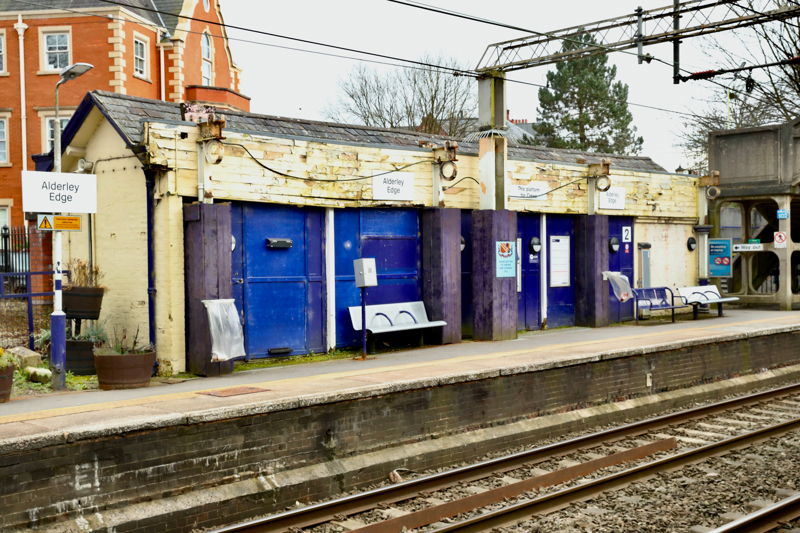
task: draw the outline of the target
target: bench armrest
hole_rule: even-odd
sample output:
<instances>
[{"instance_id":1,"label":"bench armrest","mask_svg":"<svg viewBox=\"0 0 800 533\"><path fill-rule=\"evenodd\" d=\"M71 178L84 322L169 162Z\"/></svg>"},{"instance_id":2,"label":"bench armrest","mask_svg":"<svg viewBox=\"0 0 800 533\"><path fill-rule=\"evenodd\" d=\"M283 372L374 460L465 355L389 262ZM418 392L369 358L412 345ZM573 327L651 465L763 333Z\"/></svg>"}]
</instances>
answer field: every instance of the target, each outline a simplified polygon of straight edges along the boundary
<instances>
[{"instance_id":1,"label":"bench armrest","mask_svg":"<svg viewBox=\"0 0 800 533\"><path fill-rule=\"evenodd\" d=\"M419 323L412 313L406 310L401 310L398 314L398 315L403 314L407 314L411 317L415 324Z\"/></svg>"}]
</instances>

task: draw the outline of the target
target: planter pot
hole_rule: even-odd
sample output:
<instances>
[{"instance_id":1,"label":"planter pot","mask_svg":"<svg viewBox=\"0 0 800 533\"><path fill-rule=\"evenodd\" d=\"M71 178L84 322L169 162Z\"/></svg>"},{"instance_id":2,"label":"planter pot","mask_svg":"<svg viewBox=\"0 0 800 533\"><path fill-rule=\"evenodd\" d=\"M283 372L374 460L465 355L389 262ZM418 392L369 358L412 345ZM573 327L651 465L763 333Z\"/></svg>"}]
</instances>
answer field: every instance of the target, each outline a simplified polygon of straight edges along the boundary
<instances>
[{"instance_id":1,"label":"planter pot","mask_svg":"<svg viewBox=\"0 0 800 533\"><path fill-rule=\"evenodd\" d=\"M124 389L145 387L149 385L157 352L153 351L142 354L108 355L94 355L94 363L98 379L99 387L104 390Z\"/></svg>"},{"instance_id":2,"label":"planter pot","mask_svg":"<svg viewBox=\"0 0 800 533\"><path fill-rule=\"evenodd\" d=\"M104 292L104 288L92 287L84 287L74 286L67 290L62 292L62 305L67 319L79 319L96 320L99 318L102 302Z\"/></svg>"},{"instance_id":3,"label":"planter pot","mask_svg":"<svg viewBox=\"0 0 800 533\"><path fill-rule=\"evenodd\" d=\"M14 364L7 367L0 369L0 403L9 402L13 383L13 377L15 368Z\"/></svg>"},{"instance_id":4,"label":"planter pot","mask_svg":"<svg viewBox=\"0 0 800 533\"><path fill-rule=\"evenodd\" d=\"M76 375L92 375L96 374L94 358L94 344L92 341L70 340L66 340L66 370Z\"/></svg>"}]
</instances>

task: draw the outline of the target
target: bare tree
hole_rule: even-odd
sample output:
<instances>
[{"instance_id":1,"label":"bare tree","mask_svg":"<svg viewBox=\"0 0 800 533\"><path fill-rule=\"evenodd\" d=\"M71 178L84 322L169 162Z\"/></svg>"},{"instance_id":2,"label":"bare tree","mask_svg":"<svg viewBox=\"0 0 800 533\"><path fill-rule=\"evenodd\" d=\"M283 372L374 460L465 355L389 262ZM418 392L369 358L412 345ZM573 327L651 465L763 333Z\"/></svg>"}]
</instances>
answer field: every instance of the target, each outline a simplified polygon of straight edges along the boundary
<instances>
[{"instance_id":1,"label":"bare tree","mask_svg":"<svg viewBox=\"0 0 800 533\"><path fill-rule=\"evenodd\" d=\"M453 70L437 68L399 68L385 73L359 63L338 82L340 93L334 103L329 103L322 113L329 120L344 123L355 123L377 127L410 129L433 134L446 134L460 138L470 131L477 108L476 85L471 77L454 75ZM438 55L425 54L418 60L424 63L468 71L468 66L459 64L454 58Z\"/></svg>"}]
</instances>

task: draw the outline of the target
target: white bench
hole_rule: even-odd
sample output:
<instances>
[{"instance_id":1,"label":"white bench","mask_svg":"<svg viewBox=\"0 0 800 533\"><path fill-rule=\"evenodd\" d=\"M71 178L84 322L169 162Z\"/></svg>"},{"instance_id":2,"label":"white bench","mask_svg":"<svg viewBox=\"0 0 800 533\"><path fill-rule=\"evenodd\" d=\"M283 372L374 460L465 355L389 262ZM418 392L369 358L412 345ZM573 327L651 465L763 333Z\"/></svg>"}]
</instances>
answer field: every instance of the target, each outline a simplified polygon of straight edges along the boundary
<instances>
[{"instance_id":1,"label":"white bench","mask_svg":"<svg viewBox=\"0 0 800 533\"><path fill-rule=\"evenodd\" d=\"M723 298L715 285L710 285L706 286L686 287L677 289L680 299L684 304L693 306L693 318L698 319L698 309L699 305L714 304L718 304L718 316L723 316L723 309L722 304L726 302L738 301L739 297L727 297Z\"/></svg>"},{"instance_id":2,"label":"white bench","mask_svg":"<svg viewBox=\"0 0 800 533\"><path fill-rule=\"evenodd\" d=\"M448 324L444 321L429 321L423 301L372 305L366 305L366 328L372 335L386 333L409 330L414 330L444 326ZM357 331L362 331L361 306L348 307L353 327Z\"/></svg>"}]
</instances>

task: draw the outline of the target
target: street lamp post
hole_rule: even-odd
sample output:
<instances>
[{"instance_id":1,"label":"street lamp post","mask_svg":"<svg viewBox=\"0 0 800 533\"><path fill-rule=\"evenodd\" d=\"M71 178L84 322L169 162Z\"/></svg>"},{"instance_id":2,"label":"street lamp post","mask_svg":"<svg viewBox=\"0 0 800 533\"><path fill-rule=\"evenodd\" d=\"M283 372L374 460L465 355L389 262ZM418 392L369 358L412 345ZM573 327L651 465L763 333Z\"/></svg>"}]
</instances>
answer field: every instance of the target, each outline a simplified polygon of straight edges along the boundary
<instances>
[{"instance_id":1,"label":"street lamp post","mask_svg":"<svg viewBox=\"0 0 800 533\"><path fill-rule=\"evenodd\" d=\"M54 310L51 316L51 385L54 390L63 390L66 386L66 316L62 309L62 238L61 231L55 231L53 247L54 277ZM82 75L94 66L87 63L77 63L66 67L60 72L61 79L57 83L55 87L54 151L54 166L53 171L57 173L61 172L61 130L59 116L59 86Z\"/></svg>"}]
</instances>

